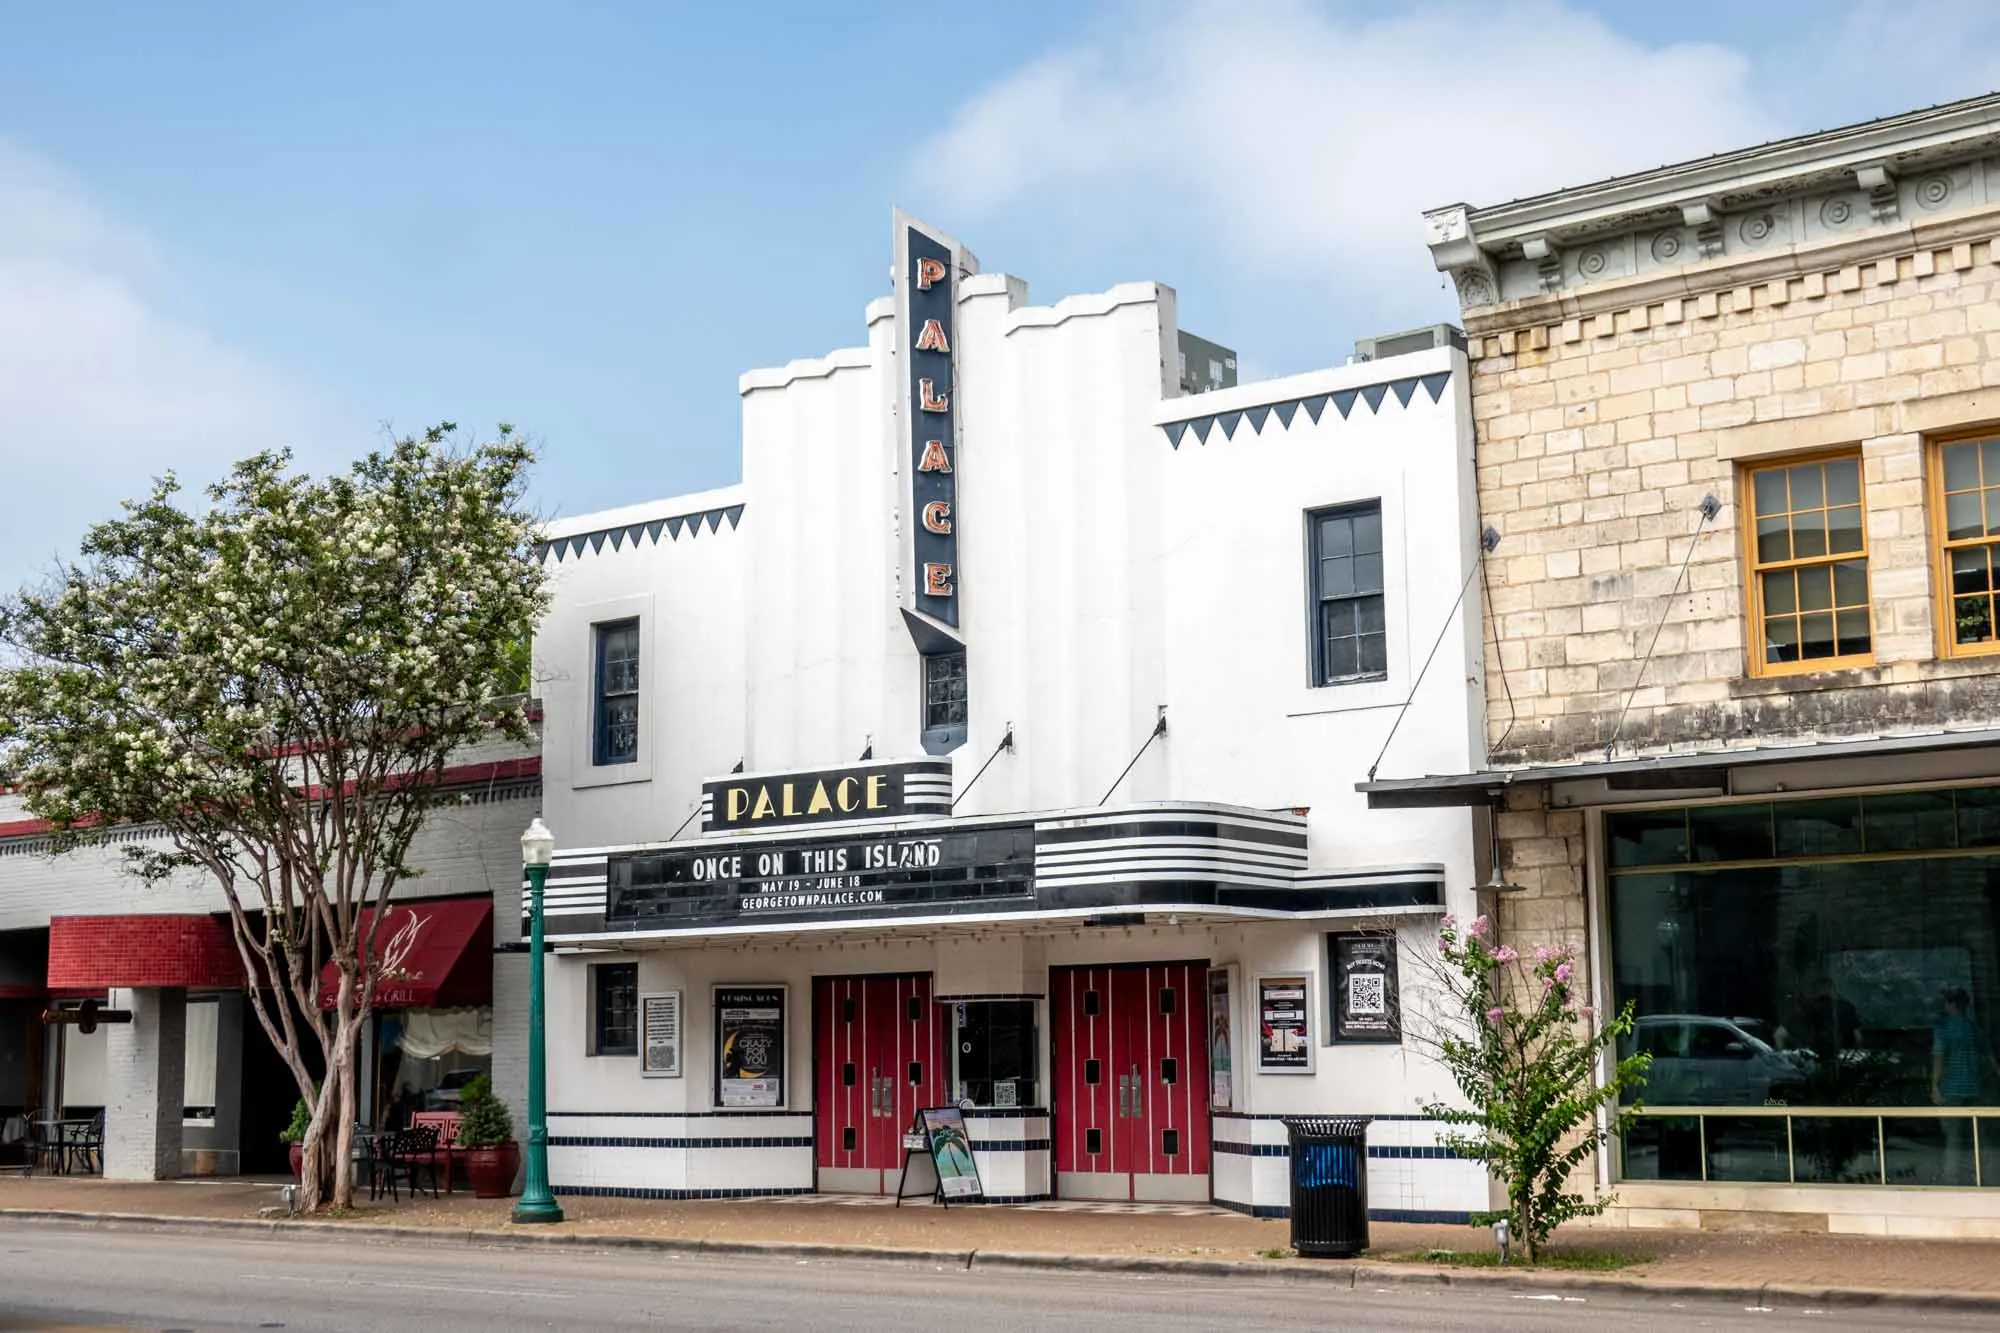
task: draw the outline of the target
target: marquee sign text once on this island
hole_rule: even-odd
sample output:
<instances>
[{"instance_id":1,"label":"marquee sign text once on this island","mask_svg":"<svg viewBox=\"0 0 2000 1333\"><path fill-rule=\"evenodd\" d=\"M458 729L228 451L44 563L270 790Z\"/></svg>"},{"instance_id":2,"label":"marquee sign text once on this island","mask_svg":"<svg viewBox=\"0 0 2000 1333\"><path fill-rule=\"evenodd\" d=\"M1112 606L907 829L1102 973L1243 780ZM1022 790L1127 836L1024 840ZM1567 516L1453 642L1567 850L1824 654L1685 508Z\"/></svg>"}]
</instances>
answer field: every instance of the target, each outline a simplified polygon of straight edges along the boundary
<instances>
[{"instance_id":1,"label":"marquee sign text once on this island","mask_svg":"<svg viewBox=\"0 0 2000 1333\"><path fill-rule=\"evenodd\" d=\"M1035 842L1032 824L1009 824L929 833L903 831L849 835L810 841L751 841L617 856L608 863L608 923L623 928L669 927L705 922L964 910L1028 902L1034 894Z\"/></svg>"}]
</instances>

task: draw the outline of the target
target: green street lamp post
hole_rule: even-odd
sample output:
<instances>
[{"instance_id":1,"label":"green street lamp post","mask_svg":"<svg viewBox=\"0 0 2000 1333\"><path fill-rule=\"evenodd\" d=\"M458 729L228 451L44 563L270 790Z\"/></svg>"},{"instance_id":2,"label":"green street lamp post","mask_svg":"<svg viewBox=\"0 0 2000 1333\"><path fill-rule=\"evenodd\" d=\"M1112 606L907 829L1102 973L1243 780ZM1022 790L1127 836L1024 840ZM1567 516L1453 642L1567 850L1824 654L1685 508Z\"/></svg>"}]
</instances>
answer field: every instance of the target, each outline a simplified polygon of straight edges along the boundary
<instances>
[{"instance_id":1,"label":"green street lamp post","mask_svg":"<svg viewBox=\"0 0 2000 1333\"><path fill-rule=\"evenodd\" d=\"M531 892L530 988L528 1095L528 1142L524 1191L511 1214L515 1223L548 1223L564 1221L564 1213L550 1192L547 1157L544 976L544 887L554 848L554 836L538 816L521 838L524 868Z\"/></svg>"}]
</instances>

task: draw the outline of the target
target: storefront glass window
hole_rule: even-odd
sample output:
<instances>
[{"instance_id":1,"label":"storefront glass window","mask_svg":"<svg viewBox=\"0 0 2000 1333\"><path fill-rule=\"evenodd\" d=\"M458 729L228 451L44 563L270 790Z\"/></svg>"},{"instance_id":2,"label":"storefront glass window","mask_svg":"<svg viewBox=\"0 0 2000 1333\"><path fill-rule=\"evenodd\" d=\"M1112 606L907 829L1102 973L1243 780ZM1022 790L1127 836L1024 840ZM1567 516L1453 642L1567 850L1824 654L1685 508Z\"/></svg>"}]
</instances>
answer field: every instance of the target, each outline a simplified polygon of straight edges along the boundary
<instances>
[{"instance_id":1,"label":"storefront glass window","mask_svg":"<svg viewBox=\"0 0 2000 1333\"><path fill-rule=\"evenodd\" d=\"M1643 1100L1649 1112L1624 1145L1626 1178L2000 1186L1999 1160L1971 1109L2000 1106L2000 855L1993 850L2000 791L1978 788L1648 811L1609 816L1611 950L1616 1003L1637 1008L1633 1046L1654 1056Z\"/></svg>"},{"instance_id":2,"label":"storefront glass window","mask_svg":"<svg viewBox=\"0 0 2000 1333\"><path fill-rule=\"evenodd\" d=\"M1029 999L954 1002L953 1082L955 1102L968 1099L975 1105L985 1107L1033 1107L1036 1103L1038 1059L1034 1003Z\"/></svg>"},{"instance_id":3,"label":"storefront glass window","mask_svg":"<svg viewBox=\"0 0 2000 1333\"><path fill-rule=\"evenodd\" d=\"M376 1124L391 1127L406 1125L413 1111L457 1110L463 1087L479 1074L492 1072L492 1031L490 1006L451 1009L414 1008L386 1011L377 1016Z\"/></svg>"},{"instance_id":4,"label":"storefront glass window","mask_svg":"<svg viewBox=\"0 0 2000 1333\"><path fill-rule=\"evenodd\" d=\"M189 998L185 1010L183 1108L183 1121L198 1124L212 1124L216 1117L216 1091L220 1004L215 997Z\"/></svg>"}]
</instances>

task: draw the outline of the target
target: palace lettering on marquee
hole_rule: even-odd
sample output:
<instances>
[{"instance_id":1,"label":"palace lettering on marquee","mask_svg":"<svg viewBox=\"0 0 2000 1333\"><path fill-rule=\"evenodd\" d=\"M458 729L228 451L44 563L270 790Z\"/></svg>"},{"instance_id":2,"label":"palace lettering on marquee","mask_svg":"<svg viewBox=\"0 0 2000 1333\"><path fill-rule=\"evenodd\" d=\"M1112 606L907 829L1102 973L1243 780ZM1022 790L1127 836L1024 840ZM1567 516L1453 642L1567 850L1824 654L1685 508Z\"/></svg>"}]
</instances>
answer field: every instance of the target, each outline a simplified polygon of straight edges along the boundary
<instances>
[{"instance_id":1,"label":"palace lettering on marquee","mask_svg":"<svg viewBox=\"0 0 2000 1333\"><path fill-rule=\"evenodd\" d=\"M915 608L947 626L958 625L956 568L954 375L953 348L955 309L953 253L948 244L913 225L906 225L903 240L908 259L904 272L906 303L905 336L910 336L911 492L916 573Z\"/></svg>"}]
</instances>

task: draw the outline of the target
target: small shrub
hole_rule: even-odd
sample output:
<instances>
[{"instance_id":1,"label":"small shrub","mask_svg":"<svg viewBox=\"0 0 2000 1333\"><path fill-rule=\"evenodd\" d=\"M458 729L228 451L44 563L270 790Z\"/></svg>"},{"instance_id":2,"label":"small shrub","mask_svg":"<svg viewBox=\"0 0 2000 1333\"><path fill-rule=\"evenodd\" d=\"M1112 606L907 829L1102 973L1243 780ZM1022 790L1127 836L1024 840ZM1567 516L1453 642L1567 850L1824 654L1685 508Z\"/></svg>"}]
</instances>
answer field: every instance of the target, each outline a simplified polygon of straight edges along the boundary
<instances>
[{"instance_id":1,"label":"small shrub","mask_svg":"<svg viewBox=\"0 0 2000 1333\"><path fill-rule=\"evenodd\" d=\"M1481 1225L1504 1216L1530 1264L1536 1262L1552 1231L1569 1220L1601 1214L1610 1202L1609 1194L1592 1199L1568 1187L1573 1172L1623 1131L1637 1109L1650 1062L1646 1053L1617 1058L1618 1042L1634 1030L1633 1003L1593 1028L1597 1015L1575 995L1576 961L1571 948L1536 948L1531 959L1492 940L1490 922L1482 916L1463 929L1449 915L1442 919L1433 971L1452 1021L1434 1034L1432 1045L1467 1104L1429 1103L1425 1113L1449 1127L1440 1143L1484 1164L1507 1188L1507 1211L1474 1216ZM1602 1084L1595 1077L1601 1055L1607 1070Z\"/></svg>"},{"instance_id":2,"label":"small shrub","mask_svg":"<svg viewBox=\"0 0 2000 1333\"><path fill-rule=\"evenodd\" d=\"M499 1146L513 1140L514 1132L509 1108L492 1092L490 1076L482 1074L469 1081L462 1090L459 1103L460 1118L457 1139L458 1146L465 1148L482 1148Z\"/></svg>"},{"instance_id":3,"label":"small shrub","mask_svg":"<svg viewBox=\"0 0 2000 1333\"><path fill-rule=\"evenodd\" d=\"M278 1136L281 1143L296 1144L302 1142L311 1124L312 1116L312 1105L302 1097L296 1104L289 1124Z\"/></svg>"}]
</instances>

